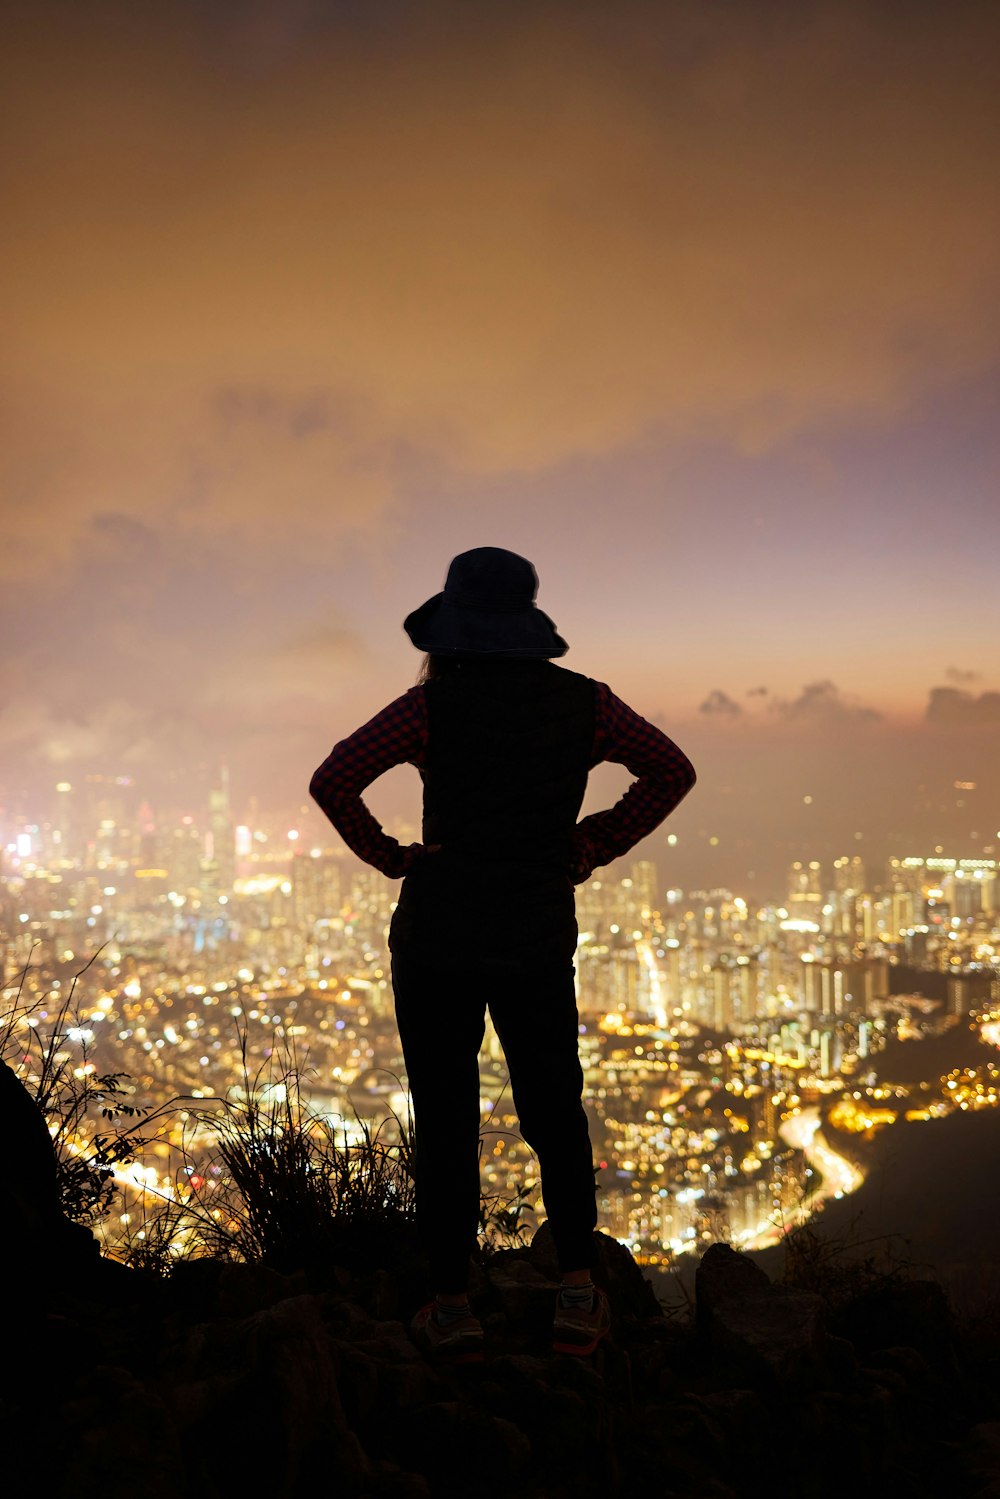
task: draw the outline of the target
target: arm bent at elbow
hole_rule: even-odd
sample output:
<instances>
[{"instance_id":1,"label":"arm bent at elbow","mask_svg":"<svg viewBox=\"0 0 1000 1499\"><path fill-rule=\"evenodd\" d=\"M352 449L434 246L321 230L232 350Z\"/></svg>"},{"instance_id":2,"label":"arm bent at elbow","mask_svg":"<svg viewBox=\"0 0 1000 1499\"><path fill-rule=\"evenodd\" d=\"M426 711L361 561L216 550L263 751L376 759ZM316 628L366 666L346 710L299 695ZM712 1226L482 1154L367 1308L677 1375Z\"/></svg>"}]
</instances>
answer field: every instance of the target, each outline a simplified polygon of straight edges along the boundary
<instances>
[{"instance_id":1,"label":"arm bent at elbow","mask_svg":"<svg viewBox=\"0 0 1000 1499\"><path fill-rule=\"evenodd\" d=\"M697 776L691 761L670 737L622 703L602 684L598 684L598 733L595 753L599 759L622 764L637 778L614 806L583 819L577 826L577 856L573 879L578 883L598 867L627 852L662 823L696 784Z\"/></svg>"},{"instance_id":2,"label":"arm bent at elbow","mask_svg":"<svg viewBox=\"0 0 1000 1499\"><path fill-rule=\"evenodd\" d=\"M361 793L379 776L394 765L414 761L422 752L425 729L422 698L414 697L420 689L412 689L348 738L340 741L313 774L309 786L310 794L353 853L392 879L405 875L424 852L422 844L401 845L386 833L366 805Z\"/></svg>"}]
</instances>

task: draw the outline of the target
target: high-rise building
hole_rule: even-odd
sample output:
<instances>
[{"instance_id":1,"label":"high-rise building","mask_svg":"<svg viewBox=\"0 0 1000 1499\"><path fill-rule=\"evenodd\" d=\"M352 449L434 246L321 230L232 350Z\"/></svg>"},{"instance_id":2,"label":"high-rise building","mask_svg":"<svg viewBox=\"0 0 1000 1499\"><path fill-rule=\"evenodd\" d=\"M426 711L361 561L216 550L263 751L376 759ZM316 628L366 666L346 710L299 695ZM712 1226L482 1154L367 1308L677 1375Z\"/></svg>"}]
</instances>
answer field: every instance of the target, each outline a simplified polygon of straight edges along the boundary
<instances>
[{"instance_id":1,"label":"high-rise building","mask_svg":"<svg viewBox=\"0 0 1000 1499\"><path fill-rule=\"evenodd\" d=\"M160 844L153 810L147 801L143 801L138 810L139 828L137 859L140 868L147 869L158 867L160 862Z\"/></svg>"},{"instance_id":2,"label":"high-rise building","mask_svg":"<svg viewBox=\"0 0 1000 1499\"><path fill-rule=\"evenodd\" d=\"M641 860L633 863L631 872L633 891L643 925L649 926L653 913L659 909L657 864L650 860Z\"/></svg>"},{"instance_id":3,"label":"high-rise building","mask_svg":"<svg viewBox=\"0 0 1000 1499\"><path fill-rule=\"evenodd\" d=\"M291 864L291 885L293 920L305 929L310 929L319 921L328 921L339 913L341 906L341 873L339 863L335 857L318 853L299 852L294 855Z\"/></svg>"},{"instance_id":4,"label":"high-rise building","mask_svg":"<svg viewBox=\"0 0 1000 1499\"><path fill-rule=\"evenodd\" d=\"M865 888L866 882L865 866L860 856L845 856L834 860L834 889L839 894L857 895Z\"/></svg>"},{"instance_id":5,"label":"high-rise building","mask_svg":"<svg viewBox=\"0 0 1000 1499\"><path fill-rule=\"evenodd\" d=\"M903 934L914 925L914 898L911 892L905 889L893 890L889 903L890 911L887 935L890 941L897 942L901 940Z\"/></svg>"},{"instance_id":6,"label":"high-rise building","mask_svg":"<svg viewBox=\"0 0 1000 1499\"><path fill-rule=\"evenodd\" d=\"M221 766L219 783L209 791L209 818L208 837L206 841L207 875L206 885L218 894L231 895L235 874L235 833L230 810L228 768Z\"/></svg>"},{"instance_id":7,"label":"high-rise building","mask_svg":"<svg viewBox=\"0 0 1000 1499\"><path fill-rule=\"evenodd\" d=\"M168 843L167 866L172 886L180 894L199 889L201 885L202 846L199 833L191 817L187 816L171 831Z\"/></svg>"},{"instance_id":8,"label":"high-rise building","mask_svg":"<svg viewBox=\"0 0 1000 1499\"><path fill-rule=\"evenodd\" d=\"M954 871L946 885L946 892L950 898L953 914L963 920L974 916L982 909L982 899L983 883L978 871L967 870L959 866Z\"/></svg>"},{"instance_id":9,"label":"high-rise building","mask_svg":"<svg viewBox=\"0 0 1000 1499\"><path fill-rule=\"evenodd\" d=\"M843 968L837 964L809 960L802 962L802 998L804 1008L813 1014L821 1016L839 1016L844 1009L845 977Z\"/></svg>"},{"instance_id":10,"label":"high-rise building","mask_svg":"<svg viewBox=\"0 0 1000 1499\"><path fill-rule=\"evenodd\" d=\"M709 971L710 1025L717 1031L739 1031L758 1016L761 1006L760 972L756 959L743 955L735 959L730 955L723 953Z\"/></svg>"},{"instance_id":11,"label":"high-rise building","mask_svg":"<svg viewBox=\"0 0 1000 1499\"><path fill-rule=\"evenodd\" d=\"M854 939L856 926L856 900L865 886L865 868L859 856L845 856L835 859L833 868L834 886L830 925L831 934L842 937L850 941Z\"/></svg>"},{"instance_id":12,"label":"high-rise building","mask_svg":"<svg viewBox=\"0 0 1000 1499\"><path fill-rule=\"evenodd\" d=\"M818 861L795 861L788 870L788 892L786 904L790 919L802 919L818 922L823 902L821 867Z\"/></svg>"},{"instance_id":13,"label":"high-rise building","mask_svg":"<svg viewBox=\"0 0 1000 1499\"><path fill-rule=\"evenodd\" d=\"M82 843L78 812L78 800L70 781L61 781L56 784L52 836L54 851L59 860L74 863L80 859Z\"/></svg>"},{"instance_id":14,"label":"high-rise building","mask_svg":"<svg viewBox=\"0 0 1000 1499\"><path fill-rule=\"evenodd\" d=\"M865 890L857 899L856 905L858 936L867 947L890 939L890 923L891 919L888 899L879 897Z\"/></svg>"}]
</instances>

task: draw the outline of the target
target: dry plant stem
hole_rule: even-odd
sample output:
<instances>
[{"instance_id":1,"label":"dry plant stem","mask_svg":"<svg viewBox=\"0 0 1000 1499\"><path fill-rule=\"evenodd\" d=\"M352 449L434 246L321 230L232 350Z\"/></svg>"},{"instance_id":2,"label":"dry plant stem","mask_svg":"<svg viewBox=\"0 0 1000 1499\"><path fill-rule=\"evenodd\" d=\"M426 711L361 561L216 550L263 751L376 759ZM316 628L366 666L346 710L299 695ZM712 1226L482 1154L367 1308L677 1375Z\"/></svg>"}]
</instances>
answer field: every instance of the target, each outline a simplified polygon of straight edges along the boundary
<instances>
[{"instance_id":1,"label":"dry plant stem","mask_svg":"<svg viewBox=\"0 0 1000 1499\"><path fill-rule=\"evenodd\" d=\"M201 1099L172 1150L176 1163L171 1187L117 1185L114 1169L135 1159L152 1142L147 1130L194 1100L177 1097L148 1112L125 1101L128 1080L121 1074L75 1076L74 1059L62 1054L80 982L101 956L102 946L81 968L44 1029L34 1024L23 1040L19 1028L45 1001L24 1002L31 955L0 1022L0 1052L17 1052L18 1070L30 1067L34 1096L49 1125L61 1170L64 1207L70 1216L101 1227L105 1251L128 1264L165 1273L180 1258L207 1256L224 1260L265 1261L281 1267L328 1266L345 1260L367 1269L378 1254L392 1255L415 1226L413 1119L392 1114L376 1125L355 1113L356 1130L316 1113L305 1099L306 1071L292 1040L278 1030L278 1045L258 1067L250 1058L247 1031L237 1029L240 1064L238 1083L226 1098ZM524 1244L533 1183L525 1183L510 1197L483 1194L479 1208L482 1252ZM110 1126L89 1136L91 1149L85 1158L74 1152L88 1132L90 1112L99 1110ZM192 1140L199 1128L215 1142L196 1151ZM120 1207L112 1235L110 1217L117 1189Z\"/></svg>"},{"instance_id":2,"label":"dry plant stem","mask_svg":"<svg viewBox=\"0 0 1000 1499\"><path fill-rule=\"evenodd\" d=\"M72 1221L91 1226L107 1216L115 1194L115 1168L133 1161L150 1138L141 1132L170 1114L175 1102L171 1099L152 1111L127 1101L130 1081L122 1071L98 1075L88 1064L89 1052L85 1039L80 1048L81 1071L64 1049L68 1039L67 1023L74 1023L82 1031L80 1014L73 1009L78 986L108 944L102 944L76 973L69 990L51 1017L43 1010L44 1030L35 1014L45 1003L46 995L25 1004L24 989L37 943L33 943L11 1006L0 1021L0 1052L7 1054L18 1048L13 1067L46 1121L55 1157L57 1190L63 1214ZM21 1041L18 1032L22 1023L30 1029L26 1042ZM95 1114L106 1122L96 1126Z\"/></svg>"}]
</instances>

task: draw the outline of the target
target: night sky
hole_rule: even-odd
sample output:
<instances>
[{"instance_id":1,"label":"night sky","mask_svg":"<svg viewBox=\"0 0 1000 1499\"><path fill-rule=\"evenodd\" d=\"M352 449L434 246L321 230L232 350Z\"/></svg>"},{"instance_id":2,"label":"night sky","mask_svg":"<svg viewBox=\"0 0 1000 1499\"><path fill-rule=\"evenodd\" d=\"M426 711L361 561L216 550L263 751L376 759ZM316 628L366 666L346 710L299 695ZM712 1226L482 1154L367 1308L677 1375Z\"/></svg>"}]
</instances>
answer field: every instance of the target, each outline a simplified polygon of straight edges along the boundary
<instances>
[{"instance_id":1,"label":"night sky","mask_svg":"<svg viewBox=\"0 0 1000 1499\"><path fill-rule=\"evenodd\" d=\"M791 857L995 849L1000 828L1000 421L1000 108L996 89L1000 11L993 3L491 3L75 3L6 5L0 83L3 118L2 619L0 778L6 802L87 770L130 774L164 805L196 790L222 760L231 767L237 814L251 795L294 816L313 768L334 742L411 683L420 661L400 629L402 616L441 586L449 557L475 544L509 546L536 562L542 604L572 645L564 664L599 678L673 735L697 763L701 783L672 822L678 849L650 840L665 878L730 884L777 876ZM385 814L415 804L416 776L399 770L373 796ZM606 771L594 795L623 781Z\"/></svg>"}]
</instances>

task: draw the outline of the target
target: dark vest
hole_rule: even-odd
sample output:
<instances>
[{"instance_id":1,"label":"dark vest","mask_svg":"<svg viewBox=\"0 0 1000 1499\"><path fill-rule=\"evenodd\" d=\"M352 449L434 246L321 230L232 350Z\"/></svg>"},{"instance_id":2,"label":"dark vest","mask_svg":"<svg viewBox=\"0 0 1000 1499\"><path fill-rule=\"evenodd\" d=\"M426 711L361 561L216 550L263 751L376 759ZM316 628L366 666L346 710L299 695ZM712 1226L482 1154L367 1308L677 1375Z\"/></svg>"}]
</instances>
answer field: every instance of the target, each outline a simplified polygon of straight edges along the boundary
<instances>
[{"instance_id":1,"label":"dark vest","mask_svg":"<svg viewBox=\"0 0 1000 1499\"><path fill-rule=\"evenodd\" d=\"M515 944L543 945L549 933L561 946L575 926L571 862L573 833L585 792L594 736L594 684L590 679L541 660L500 660L469 664L427 683L428 737L424 783L423 842L442 846L404 881L391 935L392 950L413 942L439 944L451 938L459 945L470 932L508 934Z\"/></svg>"}]
</instances>

